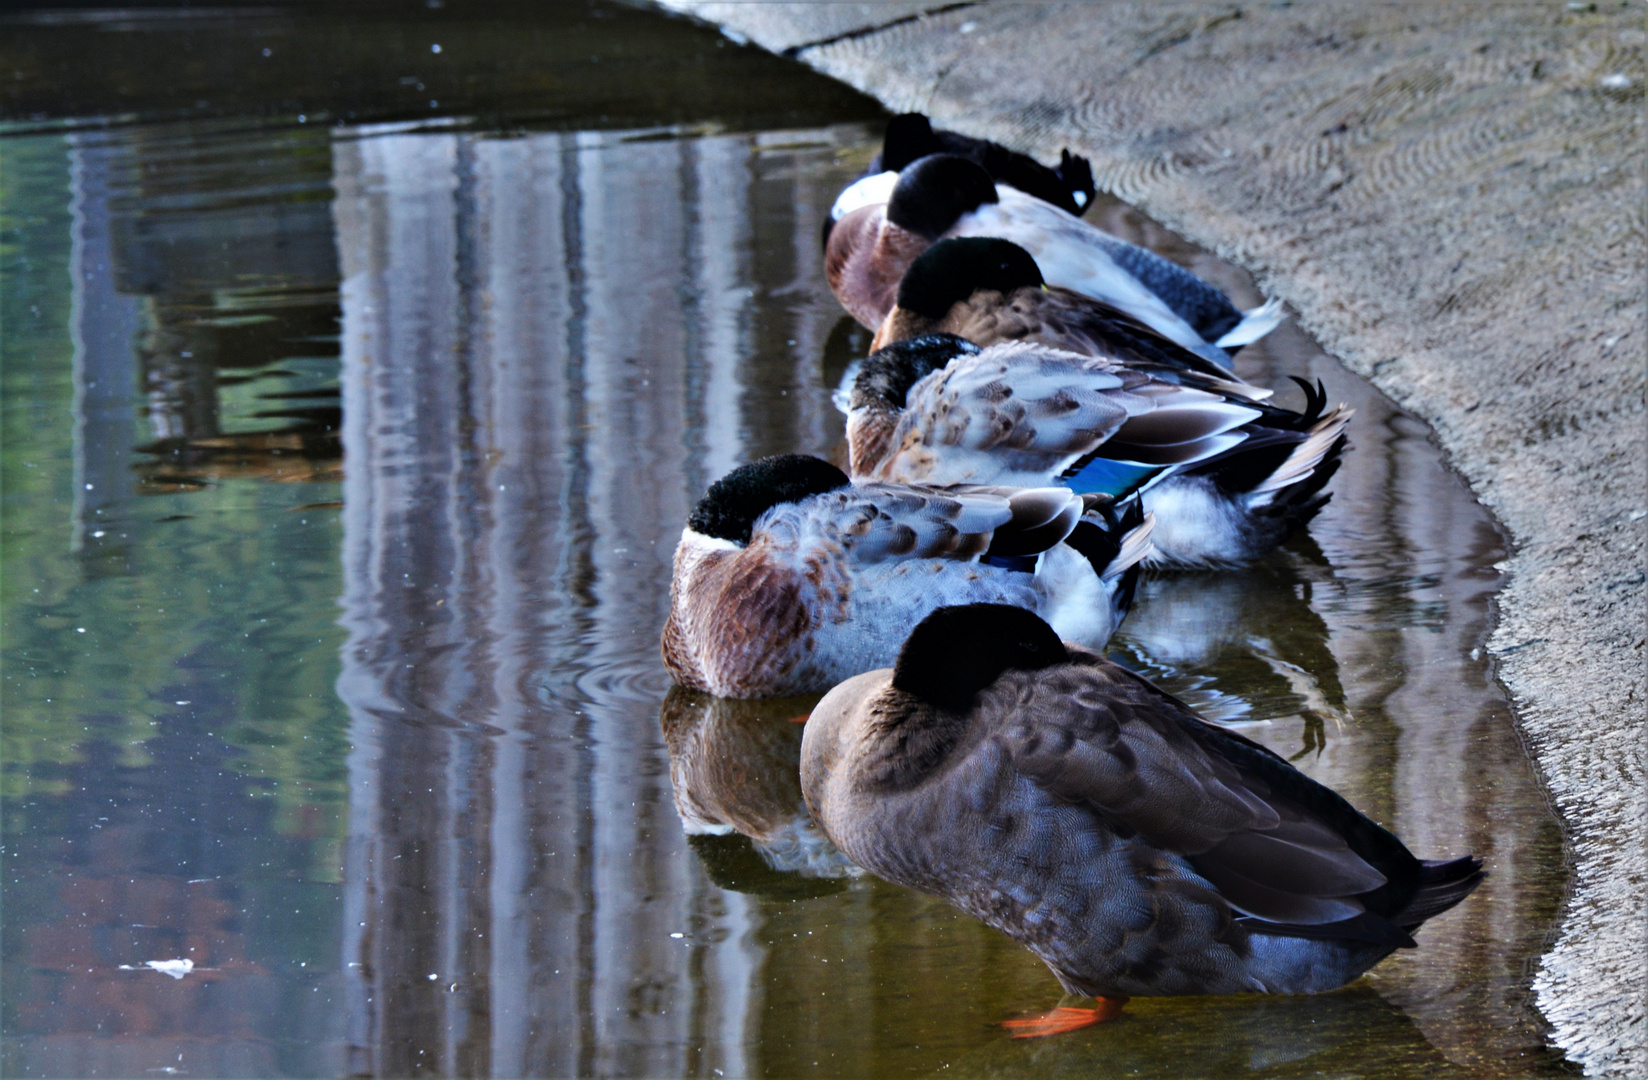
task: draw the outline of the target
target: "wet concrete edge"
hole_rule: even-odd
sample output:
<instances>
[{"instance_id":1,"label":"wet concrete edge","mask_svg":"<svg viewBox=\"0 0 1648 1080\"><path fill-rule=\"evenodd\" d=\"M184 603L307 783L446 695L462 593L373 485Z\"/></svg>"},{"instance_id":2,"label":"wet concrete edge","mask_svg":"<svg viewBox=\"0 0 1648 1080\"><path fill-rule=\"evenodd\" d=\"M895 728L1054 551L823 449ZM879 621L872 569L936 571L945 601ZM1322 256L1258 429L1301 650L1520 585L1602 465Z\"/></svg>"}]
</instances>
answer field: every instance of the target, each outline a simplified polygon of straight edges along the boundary
<instances>
[{"instance_id":1,"label":"wet concrete edge","mask_svg":"<svg viewBox=\"0 0 1648 1080\"><path fill-rule=\"evenodd\" d=\"M1100 186L1253 274L1331 353L1431 426L1442 448L1513 541L1490 650L1566 830L1575 879L1560 930L1533 982L1555 1044L1590 1075L1648 1076L1648 921L1644 786L1645 604L1642 537L1648 530L1648 431L1643 404L1648 297L1644 284L1643 2L1506 4L1492 11L1457 0L1367 5L1331 0L1300 10L1288 3L827 4L661 0L664 7L719 25L732 36L799 59L876 97L893 110L921 109L945 124L1050 159L1064 144L1091 157Z\"/></svg>"}]
</instances>

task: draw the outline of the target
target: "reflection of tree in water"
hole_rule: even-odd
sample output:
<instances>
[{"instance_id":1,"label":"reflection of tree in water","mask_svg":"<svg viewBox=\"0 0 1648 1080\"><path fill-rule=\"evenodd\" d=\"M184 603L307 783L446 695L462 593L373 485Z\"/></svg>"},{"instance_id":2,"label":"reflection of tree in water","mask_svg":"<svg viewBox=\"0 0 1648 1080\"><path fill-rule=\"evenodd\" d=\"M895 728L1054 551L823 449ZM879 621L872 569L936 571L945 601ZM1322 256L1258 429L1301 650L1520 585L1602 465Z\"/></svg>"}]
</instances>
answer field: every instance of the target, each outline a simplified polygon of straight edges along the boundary
<instances>
[{"instance_id":1,"label":"reflection of tree in water","mask_svg":"<svg viewBox=\"0 0 1648 1080\"><path fill-rule=\"evenodd\" d=\"M1345 695L1330 646L1328 626L1311 605L1312 583L1305 560L1289 551L1274 556L1241 572L1156 574L1141 583L1136 604L1111 645L1112 652L1214 721L1230 725L1259 724L1297 719L1302 723L1300 755L1320 753L1334 728L1347 718Z\"/></svg>"}]
</instances>

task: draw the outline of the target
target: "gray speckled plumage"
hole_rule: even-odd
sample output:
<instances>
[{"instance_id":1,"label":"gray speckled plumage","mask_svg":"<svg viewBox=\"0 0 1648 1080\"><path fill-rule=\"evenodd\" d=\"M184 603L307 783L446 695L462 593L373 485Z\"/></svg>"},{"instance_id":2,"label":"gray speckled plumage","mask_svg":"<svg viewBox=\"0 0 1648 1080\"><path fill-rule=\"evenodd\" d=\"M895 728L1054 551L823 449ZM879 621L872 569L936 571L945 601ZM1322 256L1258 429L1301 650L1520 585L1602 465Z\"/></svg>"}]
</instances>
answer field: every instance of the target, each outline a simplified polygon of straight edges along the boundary
<instances>
[{"instance_id":1,"label":"gray speckled plumage","mask_svg":"<svg viewBox=\"0 0 1648 1080\"><path fill-rule=\"evenodd\" d=\"M1100 647L1116 628L1131 592L1122 576L1148 552L1149 520L1114 530L1127 535L1103 572L1066 540L1077 527L1085 502L1063 488L952 490L872 483L847 486L769 508L755 521L747 543L739 544L686 529L677 550L661 652L677 682L725 697L756 697L824 691L846 677L891 662L912 625L939 606L988 601L1034 610L1084 642ZM1033 573L980 562L986 552L1036 559Z\"/></svg>"},{"instance_id":2,"label":"gray speckled plumage","mask_svg":"<svg viewBox=\"0 0 1648 1080\"><path fill-rule=\"evenodd\" d=\"M1264 748L1207 723L1141 678L1081 648L1068 648L1068 661L1034 671L1006 670L963 710L943 709L893 685L891 671L867 672L835 688L814 710L805 733L801 765L804 796L831 840L852 860L881 877L940 897L1016 939L1046 962L1069 992L1105 997L1246 992L1316 992L1342 985L1409 940L1406 932L1466 896L1481 878L1477 860L1422 864L1388 833Z\"/></svg>"}]
</instances>

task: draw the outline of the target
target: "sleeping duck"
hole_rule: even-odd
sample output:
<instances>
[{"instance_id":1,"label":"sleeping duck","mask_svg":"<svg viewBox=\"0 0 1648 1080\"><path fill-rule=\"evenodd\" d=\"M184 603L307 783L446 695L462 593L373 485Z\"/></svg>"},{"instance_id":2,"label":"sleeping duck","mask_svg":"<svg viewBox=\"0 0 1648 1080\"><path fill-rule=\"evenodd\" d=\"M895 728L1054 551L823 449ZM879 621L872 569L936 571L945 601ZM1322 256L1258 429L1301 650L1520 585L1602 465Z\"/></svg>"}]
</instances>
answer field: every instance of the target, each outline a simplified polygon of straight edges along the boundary
<instances>
[{"instance_id":1,"label":"sleeping duck","mask_svg":"<svg viewBox=\"0 0 1648 1080\"><path fill-rule=\"evenodd\" d=\"M932 243L947 236L988 236L1012 240L1030 252L1049 282L1090 295L1128 313L1171 340L1215 362L1228 364L1228 350L1261 338L1282 321L1281 305L1273 301L1245 313L1235 308L1224 294L1187 270L1143 248L1116 238L1048 203L993 180L981 167L959 156L936 153L907 166L889 188L881 174L852 184L836 201L836 220L826 243L826 273L834 293L849 313L870 329L878 328L895 301L897 286L910 264Z\"/></svg>"},{"instance_id":2,"label":"sleeping duck","mask_svg":"<svg viewBox=\"0 0 1648 1080\"><path fill-rule=\"evenodd\" d=\"M919 112L896 115L888 123L881 152L871 161L863 179L884 175L883 186L890 192L900 170L923 157L940 153L962 156L983 168L994 179L1078 216L1090 206L1096 193L1089 160L1063 149L1059 165L1051 168L994 142L932 127L928 118Z\"/></svg>"},{"instance_id":3,"label":"sleeping duck","mask_svg":"<svg viewBox=\"0 0 1648 1080\"><path fill-rule=\"evenodd\" d=\"M1076 640L1102 647L1130 604L1140 562L1149 550L1150 520L1137 508L1104 524L1082 517L1099 502L1062 488L949 490L878 483L855 485L830 463L804 455L779 455L742 466L715 482L693 510L675 553L670 612L662 636L663 660L676 682L720 696L740 698L819 693L857 673L890 663L911 626L940 605L985 601L1029 608Z\"/></svg>"},{"instance_id":4,"label":"sleeping duck","mask_svg":"<svg viewBox=\"0 0 1648 1080\"><path fill-rule=\"evenodd\" d=\"M871 354L860 366L848 403L847 430L850 473L865 481L946 486L980 484L1038 487L1055 482L1117 502L1138 493L1155 518L1152 564L1194 567L1236 565L1262 556L1312 519L1331 498L1321 490L1337 469L1352 411L1342 406L1326 411L1324 394L1305 385L1306 409L1296 413L1235 393L1187 368L1170 382L1107 356L1085 356L1027 342L1005 342L984 348L950 334L931 334L898 342Z\"/></svg>"},{"instance_id":5,"label":"sleeping duck","mask_svg":"<svg viewBox=\"0 0 1648 1080\"><path fill-rule=\"evenodd\" d=\"M1260 745L1213 725L1133 672L1066 641L1030 611L988 603L938 609L915 627L892 669L867 672L837 686L816 706L805 727L800 773L805 800L828 837L850 860L888 880L939 897L1020 942L1046 963L1068 993L1104 999L1086 1022L1113 1016L1130 996L1321 992L1346 984L1397 948L1414 947L1413 931L1466 897L1484 878L1478 858L1420 861L1391 833ZM1049 1020L1041 1034L1077 1025L1068 1008Z\"/></svg>"},{"instance_id":6,"label":"sleeping duck","mask_svg":"<svg viewBox=\"0 0 1648 1080\"><path fill-rule=\"evenodd\" d=\"M946 332L983 347L1003 341L1029 341L1084 355L1107 357L1166 381L1186 383L1242 399L1258 401L1272 397L1272 391L1249 384L1220 363L1214 363L1168 339L1120 309L1075 290L1047 285L1033 257L1019 245L999 238L967 237L939 240L914 260L898 285L895 303L872 340L871 351L917 336Z\"/></svg>"}]
</instances>

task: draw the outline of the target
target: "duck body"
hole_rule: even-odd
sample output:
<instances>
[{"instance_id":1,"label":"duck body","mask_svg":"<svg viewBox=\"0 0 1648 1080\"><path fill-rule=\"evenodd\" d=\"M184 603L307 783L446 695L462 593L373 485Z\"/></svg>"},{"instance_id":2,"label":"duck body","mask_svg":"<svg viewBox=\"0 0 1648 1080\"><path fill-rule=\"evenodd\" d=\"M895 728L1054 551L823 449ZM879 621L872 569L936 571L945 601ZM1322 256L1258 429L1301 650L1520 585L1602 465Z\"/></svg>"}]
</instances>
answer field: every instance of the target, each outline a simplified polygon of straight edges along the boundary
<instances>
[{"instance_id":1,"label":"duck body","mask_svg":"<svg viewBox=\"0 0 1648 1080\"><path fill-rule=\"evenodd\" d=\"M1027 613L985 607L939 611L914 630L894 669L868 672L836 687L815 708L805 728L801 764L803 796L827 835L847 857L880 877L939 897L1015 939L1046 962L1068 992L1097 997L1320 992L1345 984L1397 948L1412 946L1416 926L1467 896L1482 878L1478 859L1422 863L1392 835L1266 749L1200 719L1181 703L1125 669L1067 643Z\"/></svg>"},{"instance_id":2,"label":"duck body","mask_svg":"<svg viewBox=\"0 0 1648 1080\"><path fill-rule=\"evenodd\" d=\"M1169 339L1117 307L1071 289L1047 284L1030 252L1011 241L996 238L970 237L939 239L913 261L898 284L895 302L872 339L871 351L925 334L952 334L982 347L1009 341L1031 342L1086 356L1103 357L1160 380L1217 392L1231 398L1261 401L1273 396L1271 391L1243 381L1223 363L1215 363Z\"/></svg>"},{"instance_id":3,"label":"duck body","mask_svg":"<svg viewBox=\"0 0 1648 1080\"><path fill-rule=\"evenodd\" d=\"M1080 355L1027 342L1004 342L983 348L947 334L910 338L873 353L861 366L849 404L847 430L852 475L880 482L941 485L1004 484L1029 487L1055 483L1118 500L1138 494L1155 520L1152 563L1191 567L1234 566L1258 557L1307 524L1330 498L1322 490L1337 468L1350 409L1325 410L1325 395L1308 389L1306 410L1294 413L1236 393L1185 368L1169 382L1109 357Z\"/></svg>"},{"instance_id":4,"label":"duck body","mask_svg":"<svg viewBox=\"0 0 1648 1080\"><path fill-rule=\"evenodd\" d=\"M954 492L897 485L850 485L843 473L816 459L787 454L738 469L713 487L695 511L677 549L662 650L666 666L680 684L717 695L740 698L823 692L848 676L891 662L911 625L945 604L989 601L1035 610L1080 640L1103 645L1129 606L1152 524L1141 511L1111 528L1081 517L1088 503L1067 490L1016 491L981 489ZM717 504L742 501L730 513L717 513Z\"/></svg>"},{"instance_id":5,"label":"duck body","mask_svg":"<svg viewBox=\"0 0 1648 1080\"><path fill-rule=\"evenodd\" d=\"M826 272L835 293L849 312L869 329L878 328L892 306L896 284L915 257L940 238L995 237L1013 241L1033 255L1048 283L1093 296L1127 313L1169 339L1211 361L1229 365L1225 350L1259 339L1282 320L1280 306L1269 303L1244 314L1224 294L1189 271L1148 250L1108 234L1049 203L992 180L982 169L961 157L939 154L916 161L889 183L889 173L863 179L843 192L835 207L838 216L826 242Z\"/></svg>"}]
</instances>

